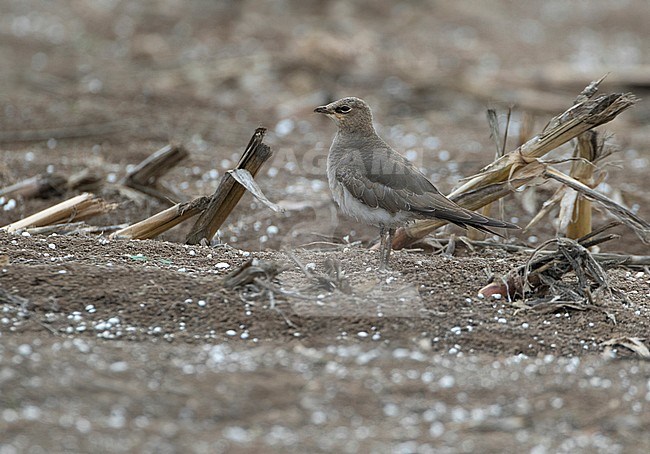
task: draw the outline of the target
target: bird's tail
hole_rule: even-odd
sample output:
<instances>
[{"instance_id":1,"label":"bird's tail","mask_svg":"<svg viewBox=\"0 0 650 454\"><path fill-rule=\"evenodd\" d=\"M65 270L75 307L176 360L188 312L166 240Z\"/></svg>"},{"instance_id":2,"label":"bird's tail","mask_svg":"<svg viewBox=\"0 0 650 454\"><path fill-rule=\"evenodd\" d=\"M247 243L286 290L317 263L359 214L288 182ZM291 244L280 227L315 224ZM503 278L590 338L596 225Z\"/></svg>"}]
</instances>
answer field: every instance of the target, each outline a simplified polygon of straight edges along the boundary
<instances>
[{"instance_id":1,"label":"bird's tail","mask_svg":"<svg viewBox=\"0 0 650 454\"><path fill-rule=\"evenodd\" d=\"M488 228L490 227L508 229L520 229L520 227L512 223L491 218L466 209L459 210L438 212L437 211L435 217L446 220L465 229L472 227L483 232L503 237L504 236Z\"/></svg>"}]
</instances>

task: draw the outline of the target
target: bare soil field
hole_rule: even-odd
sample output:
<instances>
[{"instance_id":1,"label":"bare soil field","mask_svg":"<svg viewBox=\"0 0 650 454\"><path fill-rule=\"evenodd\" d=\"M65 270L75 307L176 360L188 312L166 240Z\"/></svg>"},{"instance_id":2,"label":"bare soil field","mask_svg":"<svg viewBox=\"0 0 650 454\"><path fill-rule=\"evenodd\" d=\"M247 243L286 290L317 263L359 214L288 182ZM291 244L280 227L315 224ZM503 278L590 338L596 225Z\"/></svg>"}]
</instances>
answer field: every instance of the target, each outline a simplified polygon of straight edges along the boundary
<instances>
[{"instance_id":1,"label":"bare soil field","mask_svg":"<svg viewBox=\"0 0 650 454\"><path fill-rule=\"evenodd\" d=\"M394 251L389 272L378 272L377 230L342 216L329 195L324 164L335 126L313 113L314 107L347 94L362 97L372 105L379 134L419 166L444 194L494 159L494 147L485 118L486 107L496 108L503 128L508 106L513 106L507 150L512 150L530 121L534 135L554 116L568 109L586 84L610 72L600 88L603 93L633 92L641 101L600 129L615 149L598 190L648 220L650 152L649 64L650 10L643 1L615 2L388 2L300 1L254 2L53 2L0 0L0 159L0 189L42 173L68 176L87 170L100 180L91 190L118 208L86 222L99 226L135 223L170 206L167 202L126 192L117 184L133 166L170 142L182 144L191 154L163 178L164 185L187 200L214 192L223 174L234 166L256 126L269 128L265 140L275 153L255 179L268 198L286 208L277 214L246 193L210 245L183 245L191 220L153 240L133 241L88 234L0 232L0 454L27 452L599 452L650 452L650 363L640 357L650 341L650 269L615 266L606 272L612 291L599 291L590 304L541 305L477 296L487 282L527 262L530 252L510 252L498 247L469 248L458 238L454 252L443 241L466 234L457 228L442 228L417 247ZM554 183L541 181L506 198L504 218L525 226L558 188ZM81 188L45 198L0 198L0 227L81 193ZM514 232L505 242L534 248L557 235L557 210L529 230ZM600 251L649 256L650 249L626 226L613 229L621 238L603 244ZM252 259L276 270L261 283L233 288L227 277ZM594 227L611 221L605 210L595 210ZM572 155L568 144L548 156L558 160Z\"/></svg>"}]
</instances>

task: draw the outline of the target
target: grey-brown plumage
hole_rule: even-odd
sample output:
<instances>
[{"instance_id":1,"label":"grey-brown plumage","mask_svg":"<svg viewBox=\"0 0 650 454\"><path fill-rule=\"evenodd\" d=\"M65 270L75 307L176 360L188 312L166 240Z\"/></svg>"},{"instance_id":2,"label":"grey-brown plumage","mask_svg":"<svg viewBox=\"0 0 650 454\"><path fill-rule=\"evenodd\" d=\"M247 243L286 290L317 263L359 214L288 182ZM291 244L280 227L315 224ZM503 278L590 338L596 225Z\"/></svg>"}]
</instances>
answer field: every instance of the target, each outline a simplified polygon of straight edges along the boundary
<instances>
[{"instance_id":1,"label":"grey-brown plumage","mask_svg":"<svg viewBox=\"0 0 650 454\"><path fill-rule=\"evenodd\" d=\"M329 151L327 166L328 182L334 198L344 213L366 223L380 227L381 241L381 268L387 266L392 246L393 235L396 228L416 219L440 218L465 228L469 226L485 232L494 233L489 227L504 228L519 228L513 224L486 217L461 207L440 193L430 181L415 166L394 150L378 136L373 126L371 110L364 100L353 97L347 97L318 108L314 112L326 114L336 123L338 130Z\"/></svg>"}]
</instances>

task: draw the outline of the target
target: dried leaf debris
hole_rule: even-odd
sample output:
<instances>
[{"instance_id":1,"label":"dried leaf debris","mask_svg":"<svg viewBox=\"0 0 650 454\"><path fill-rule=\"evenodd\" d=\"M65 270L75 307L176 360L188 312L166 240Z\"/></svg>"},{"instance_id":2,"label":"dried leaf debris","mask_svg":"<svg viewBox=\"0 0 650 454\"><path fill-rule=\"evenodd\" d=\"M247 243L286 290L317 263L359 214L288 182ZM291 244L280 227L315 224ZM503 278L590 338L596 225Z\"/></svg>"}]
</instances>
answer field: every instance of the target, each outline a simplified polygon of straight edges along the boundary
<instances>
[{"instance_id":1,"label":"dried leaf debris","mask_svg":"<svg viewBox=\"0 0 650 454\"><path fill-rule=\"evenodd\" d=\"M588 248L616 238L616 235L599 235L614 224L610 224L576 241L566 238L556 238L545 242L533 252L525 264L514 269L505 276L494 280L480 290L479 293L487 297L497 294L513 299L523 297L526 304L533 307L542 303L563 304L596 304L596 292L604 291L624 298L624 296L610 285L606 272L609 267L620 265L618 261L600 261L595 259ZM542 254L543 249L553 245L557 247L552 253Z\"/></svg>"}]
</instances>

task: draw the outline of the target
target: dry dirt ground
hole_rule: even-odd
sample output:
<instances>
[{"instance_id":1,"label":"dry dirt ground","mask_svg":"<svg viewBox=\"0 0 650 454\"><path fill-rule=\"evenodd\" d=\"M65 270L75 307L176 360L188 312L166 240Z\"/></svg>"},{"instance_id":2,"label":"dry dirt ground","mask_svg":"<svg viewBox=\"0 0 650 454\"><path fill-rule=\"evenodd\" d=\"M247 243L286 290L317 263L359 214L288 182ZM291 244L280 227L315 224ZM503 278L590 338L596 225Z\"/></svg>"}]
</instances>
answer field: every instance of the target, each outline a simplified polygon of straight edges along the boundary
<instances>
[{"instance_id":1,"label":"dry dirt ground","mask_svg":"<svg viewBox=\"0 0 650 454\"><path fill-rule=\"evenodd\" d=\"M611 2L389 2L302 1L246 2L51 2L0 0L0 155L0 188L45 172L67 176L88 168L105 182L96 193L119 206L113 213L90 220L95 226L136 222L167 207L157 200L128 198L113 185L134 165L171 140L184 144L191 156L165 177L165 184L186 198L213 193L223 172L232 167L256 126L265 125L274 155L257 180L268 197L286 207L286 213L274 214L246 194L219 233L222 244L188 246L181 244L190 224L182 225L153 241L127 241L80 235L0 235L0 453L35 452L650 452L650 364L622 345L606 353L602 343L615 338L647 338L650 331L650 274L647 269L610 269L609 283L627 296L627 301L605 292L586 310L525 308L516 302L478 298L477 292L489 279L525 262L528 256L495 249L468 250L459 246L453 256L419 250L396 251L391 273L376 272L377 252L368 250L378 232L339 216L326 188L324 162L334 126L311 113L314 107L342 95L357 95L371 102L380 134L423 168L444 193L491 160L495 150L485 122L485 108L515 106L510 134L512 147L528 111L538 132L551 116L565 110L586 83L611 71L603 92L633 91L642 101L605 128L618 150L599 189L650 219L647 173L650 167L650 112L647 85L628 75L650 62L649 9L643 1ZM262 288L228 289L223 278L252 258L276 264L283 270ZM543 182L505 203L505 216L524 226L556 188ZM75 195L70 193L43 200L1 200L1 226ZM555 235L555 223L551 218L509 240L534 247ZM648 255L648 250L631 231L619 227L620 240L604 246L605 250ZM330 258L339 261L344 279L323 279ZM595 213L596 226L608 221L604 213ZM554 152L553 159L568 156L568 148ZM443 229L438 238L463 232Z\"/></svg>"}]
</instances>

